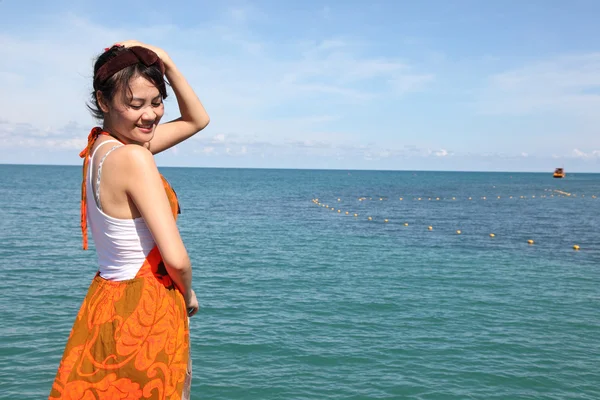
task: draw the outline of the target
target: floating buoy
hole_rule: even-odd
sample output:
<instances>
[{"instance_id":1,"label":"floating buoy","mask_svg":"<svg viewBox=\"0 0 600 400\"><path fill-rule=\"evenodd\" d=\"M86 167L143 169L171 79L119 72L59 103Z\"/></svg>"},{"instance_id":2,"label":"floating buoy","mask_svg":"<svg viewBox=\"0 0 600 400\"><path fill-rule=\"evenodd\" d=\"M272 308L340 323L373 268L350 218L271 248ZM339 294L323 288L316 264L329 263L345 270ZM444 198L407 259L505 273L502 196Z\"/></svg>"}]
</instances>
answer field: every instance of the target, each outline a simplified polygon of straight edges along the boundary
<instances>
[{"instance_id":1,"label":"floating buoy","mask_svg":"<svg viewBox=\"0 0 600 400\"><path fill-rule=\"evenodd\" d=\"M339 197L337 200L338 202L342 200L340 199Z\"/></svg>"},{"instance_id":2,"label":"floating buoy","mask_svg":"<svg viewBox=\"0 0 600 400\"><path fill-rule=\"evenodd\" d=\"M421 201L421 198L418 198L419 201Z\"/></svg>"},{"instance_id":3,"label":"floating buoy","mask_svg":"<svg viewBox=\"0 0 600 400\"><path fill-rule=\"evenodd\" d=\"M531 245L534 244L534 241L530 239L531 240L526 241L529 242L527 243Z\"/></svg>"},{"instance_id":4,"label":"floating buoy","mask_svg":"<svg viewBox=\"0 0 600 400\"><path fill-rule=\"evenodd\" d=\"M486 199L485 195L484 197L482 197L483 200L487 200Z\"/></svg>"},{"instance_id":5,"label":"floating buoy","mask_svg":"<svg viewBox=\"0 0 600 400\"><path fill-rule=\"evenodd\" d=\"M502 197L500 196L496 197L499 199Z\"/></svg>"},{"instance_id":6,"label":"floating buoy","mask_svg":"<svg viewBox=\"0 0 600 400\"><path fill-rule=\"evenodd\" d=\"M368 219L370 222L372 219L372 217L369 216Z\"/></svg>"},{"instance_id":7,"label":"floating buoy","mask_svg":"<svg viewBox=\"0 0 600 400\"><path fill-rule=\"evenodd\" d=\"M335 210L334 206L333 208L332 206L331 210Z\"/></svg>"},{"instance_id":8,"label":"floating buoy","mask_svg":"<svg viewBox=\"0 0 600 400\"><path fill-rule=\"evenodd\" d=\"M382 198L378 199L381 201L384 199Z\"/></svg>"},{"instance_id":9,"label":"floating buoy","mask_svg":"<svg viewBox=\"0 0 600 400\"><path fill-rule=\"evenodd\" d=\"M356 213L355 212L354 217L357 217L359 215Z\"/></svg>"},{"instance_id":10,"label":"floating buoy","mask_svg":"<svg viewBox=\"0 0 600 400\"><path fill-rule=\"evenodd\" d=\"M389 222L388 219L384 219L384 223L388 223Z\"/></svg>"},{"instance_id":11,"label":"floating buoy","mask_svg":"<svg viewBox=\"0 0 600 400\"><path fill-rule=\"evenodd\" d=\"M438 197L437 196L436 201L439 201L441 199Z\"/></svg>"},{"instance_id":12,"label":"floating buoy","mask_svg":"<svg viewBox=\"0 0 600 400\"><path fill-rule=\"evenodd\" d=\"M455 196L454 198L453 196L452 200L456 200Z\"/></svg>"},{"instance_id":13,"label":"floating buoy","mask_svg":"<svg viewBox=\"0 0 600 400\"><path fill-rule=\"evenodd\" d=\"M401 201L404 199L401 197L398 199Z\"/></svg>"},{"instance_id":14,"label":"floating buoy","mask_svg":"<svg viewBox=\"0 0 600 400\"><path fill-rule=\"evenodd\" d=\"M349 215L349 212L347 211L344 213L347 215Z\"/></svg>"},{"instance_id":15,"label":"floating buoy","mask_svg":"<svg viewBox=\"0 0 600 400\"><path fill-rule=\"evenodd\" d=\"M457 230L456 232L457 234L461 234L461 230Z\"/></svg>"},{"instance_id":16,"label":"floating buoy","mask_svg":"<svg viewBox=\"0 0 600 400\"><path fill-rule=\"evenodd\" d=\"M573 249L577 251L578 250L580 250L580 246L579 245L575 245L574 244Z\"/></svg>"},{"instance_id":17,"label":"floating buoy","mask_svg":"<svg viewBox=\"0 0 600 400\"><path fill-rule=\"evenodd\" d=\"M337 210L338 213L341 213L341 210Z\"/></svg>"},{"instance_id":18,"label":"floating buoy","mask_svg":"<svg viewBox=\"0 0 600 400\"><path fill-rule=\"evenodd\" d=\"M432 226L429 226L428 229L429 230L431 231L433 228Z\"/></svg>"},{"instance_id":19,"label":"floating buoy","mask_svg":"<svg viewBox=\"0 0 600 400\"><path fill-rule=\"evenodd\" d=\"M508 197L511 199L514 197L512 196Z\"/></svg>"},{"instance_id":20,"label":"floating buoy","mask_svg":"<svg viewBox=\"0 0 600 400\"><path fill-rule=\"evenodd\" d=\"M408 223L404 223L404 226L408 226L409 224Z\"/></svg>"},{"instance_id":21,"label":"floating buoy","mask_svg":"<svg viewBox=\"0 0 600 400\"><path fill-rule=\"evenodd\" d=\"M489 236L493 238L494 236L495 238L495 234L494 233L490 233L490 235Z\"/></svg>"},{"instance_id":22,"label":"floating buoy","mask_svg":"<svg viewBox=\"0 0 600 400\"><path fill-rule=\"evenodd\" d=\"M468 200L472 200L471 196L470 198L469 196Z\"/></svg>"}]
</instances>

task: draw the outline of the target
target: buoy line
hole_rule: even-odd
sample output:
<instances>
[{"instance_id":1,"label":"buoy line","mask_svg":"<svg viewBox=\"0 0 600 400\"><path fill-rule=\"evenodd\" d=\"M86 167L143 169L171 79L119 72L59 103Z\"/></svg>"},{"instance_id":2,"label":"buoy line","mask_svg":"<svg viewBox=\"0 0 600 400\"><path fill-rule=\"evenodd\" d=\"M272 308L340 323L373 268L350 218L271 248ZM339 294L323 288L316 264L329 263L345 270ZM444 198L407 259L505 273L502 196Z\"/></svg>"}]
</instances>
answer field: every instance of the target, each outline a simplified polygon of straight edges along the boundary
<instances>
[{"instance_id":1,"label":"buoy line","mask_svg":"<svg viewBox=\"0 0 600 400\"><path fill-rule=\"evenodd\" d=\"M478 199L486 201L492 199L496 200L531 199L536 199L540 198L547 199L559 197L562 198L586 198L586 194L578 194L557 190L553 190L556 195L552 194L548 195L543 194L513 195L494 195L466 196L463 198L452 196L445 197L428 195L400 196L380 196L370 197L362 196L357 198L358 202L373 201L388 201L398 199L397 201L407 201L405 200L422 201L425 199L429 201L449 201L466 200L471 201L474 199ZM599 195L593 194L587 194L587 198L597 199ZM336 199L340 204L344 200L340 197Z\"/></svg>"},{"instance_id":2,"label":"buoy line","mask_svg":"<svg viewBox=\"0 0 600 400\"><path fill-rule=\"evenodd\" d=\"M313 198L311 201L315 204L326 208L335 211L335 207L330 208L328 204L321 203L318 198ZM572 247L575 251L581 250L581 246L575 243ZM532 247L535 243L534 239L528 239L527 242ZM389 218L384 218L382 223L386 224L390 222ZM461 229L455 230L455 234L459 235L463 234L462 233ZM489 233L489 238L495 238L497 234L493 233ZM433 226L428 224L427 229L429 231L433 231ZM403 224L404 228L409 226L409 222L404 222ZM373 221L373 217L368 215L367 220L369 221ZM360 215L357 213L352 213L352 215L356 218ZM350 211L345 211L344 214L349 216L351 213ZM337 213L340 214L342 213L342 209L337 209ZM382 201L384 197L379 197L380 201ZM338 202L341 202L341 198L337 198ZM484 200L487 198L483 195L482 199ZM596 198L596 196L592 194L592 198ZM536 198L533 195L532 198ZM365 197L360 199L366 199ZM401 200L404 198L398 198ZM418 200L422 200L419 197ZM468 198L471 200L471 197ZM583 195L580 197L584 197ZM500 196L497 197L500 198Z\"/></svg>"}]
</instances>

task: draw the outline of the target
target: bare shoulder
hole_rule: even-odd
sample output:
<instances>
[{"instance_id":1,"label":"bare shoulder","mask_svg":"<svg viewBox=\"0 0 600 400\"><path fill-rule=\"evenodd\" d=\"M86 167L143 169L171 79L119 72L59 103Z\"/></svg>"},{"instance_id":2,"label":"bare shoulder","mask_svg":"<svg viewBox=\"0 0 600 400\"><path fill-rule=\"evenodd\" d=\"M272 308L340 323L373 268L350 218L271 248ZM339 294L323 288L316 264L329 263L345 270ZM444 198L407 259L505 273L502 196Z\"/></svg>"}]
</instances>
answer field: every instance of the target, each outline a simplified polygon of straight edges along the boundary
<instances>
[{"instance_id":1,"label":"bare shoulder","mask_svg":"<svg viewBox=\"0 0 600 400\"><path fill-rule=\"evenodd\" d=\"M111 173L117 186L131 195L150 188L157 190L163 187L160 178L160 174L153 155L150 151L142 146L132 144L128 144L115 149L113 161L111 167Z\"/></svg>"},{"instance_id":2,"label":"bare shoulder","mask_svg":"<svg viewBox=\"0 0 600 400\"><path fill-rule=\"evenodd\" d=\"M118 149L115 150L115 159L122 171L132 174L149 172L157 169L153 154L147 149L141 146L131 144L122 146Z\"/></svg>"}]
</instances>

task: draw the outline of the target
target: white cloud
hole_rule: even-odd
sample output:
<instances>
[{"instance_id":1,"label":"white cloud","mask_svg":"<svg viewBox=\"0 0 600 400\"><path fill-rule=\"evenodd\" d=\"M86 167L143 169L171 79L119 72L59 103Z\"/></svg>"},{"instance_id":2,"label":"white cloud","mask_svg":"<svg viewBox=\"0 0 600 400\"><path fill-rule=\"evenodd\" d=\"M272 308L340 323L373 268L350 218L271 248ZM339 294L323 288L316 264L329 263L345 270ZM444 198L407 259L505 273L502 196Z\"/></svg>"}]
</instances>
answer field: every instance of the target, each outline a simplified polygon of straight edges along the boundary
<instances>
[{"instance_id":1,"label":"white cloud","mask_svg":"<svg viewBox=\"0 0 600 400\"><path fill-rule=\"evenodd\" d=\"M574 55L562 56L539 62L534 62L521 68L510 70L491 76L481 98L480 109L485 114L508 114L519 115L548 112L599 118L598 110L600 106L600 52Z\"/></svg>"},{"instance_id":2,"label":"white cloud","mask_svg":"<svg viewBox=\"0 0 600 400\"><path fill-rule=\"evenodd\" d=\"M212 140L213 143L224 143L225 141L225 135L223 134L218 134L214 136Z\"/></svg>"},{"instance_id":3,"label":"white cloud","mask_svg":"<svg viewBox=\"0 0 600 400\"><path fill-rule=\"evenodd\" d=\"M600 150L594 150L589 152L585 152L578 149L574 149L572 152L572 156L576 158L587 159L589 159L600 158Z\"/></svg>"},{"instance_id":4,"label":"white cloud","mask_svg":"<svg viewBox=\"0 0 600 400\"><path fill-rule=\"evenodd\" d=\"M70 149L80 151L87 145L87 130L77 123L72 121L61 127L53 128L49 127L39 128L32 124L28 123L14 123L7 121L0 125L0 149L12 149L21 147L32 148L46 148L50 150L61 150Z\"/></svg>"},{"instance_id":5,"label":"white cloud","mask_svg":"<svg viewBox=\"0 0 600 400\"><path fill-rule=\"evenodd\" d=\"M396 92L402 94L419 90L423 88L427 84L433 81L436 77L432 74L426 74L416 75L406 74L404 75L400 75L391 79L390 84L394 87Z\"/></svg>"}]
</instances>

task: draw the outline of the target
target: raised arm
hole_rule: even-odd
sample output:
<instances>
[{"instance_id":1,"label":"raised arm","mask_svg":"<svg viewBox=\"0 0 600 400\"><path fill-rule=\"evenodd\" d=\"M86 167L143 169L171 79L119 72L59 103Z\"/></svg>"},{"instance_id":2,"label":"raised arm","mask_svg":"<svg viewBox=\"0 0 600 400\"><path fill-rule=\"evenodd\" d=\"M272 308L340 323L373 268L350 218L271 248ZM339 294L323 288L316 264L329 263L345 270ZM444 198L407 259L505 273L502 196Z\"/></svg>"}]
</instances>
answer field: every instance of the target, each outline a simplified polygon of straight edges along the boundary
<instances>
[{"instance_id":1,"label":"raised arm","mask_svg":"<svg viewBox=\"0 0 600 400\"><path fill-rule=\"evenodd\" d=\"M149 143L148 149L154 154L159 153L189 138L206 127L210 120L208 115L203 105L185 78L165 51L159 48L141 43L137 41L130 40L118 43L126 47L137 46L142 46L148 48L156 53L161 59L165 66L165 73L166 77L174 91L178 104L181 116L171 121L157 125L154 136Z\"/></svg>"}]
</instances>

